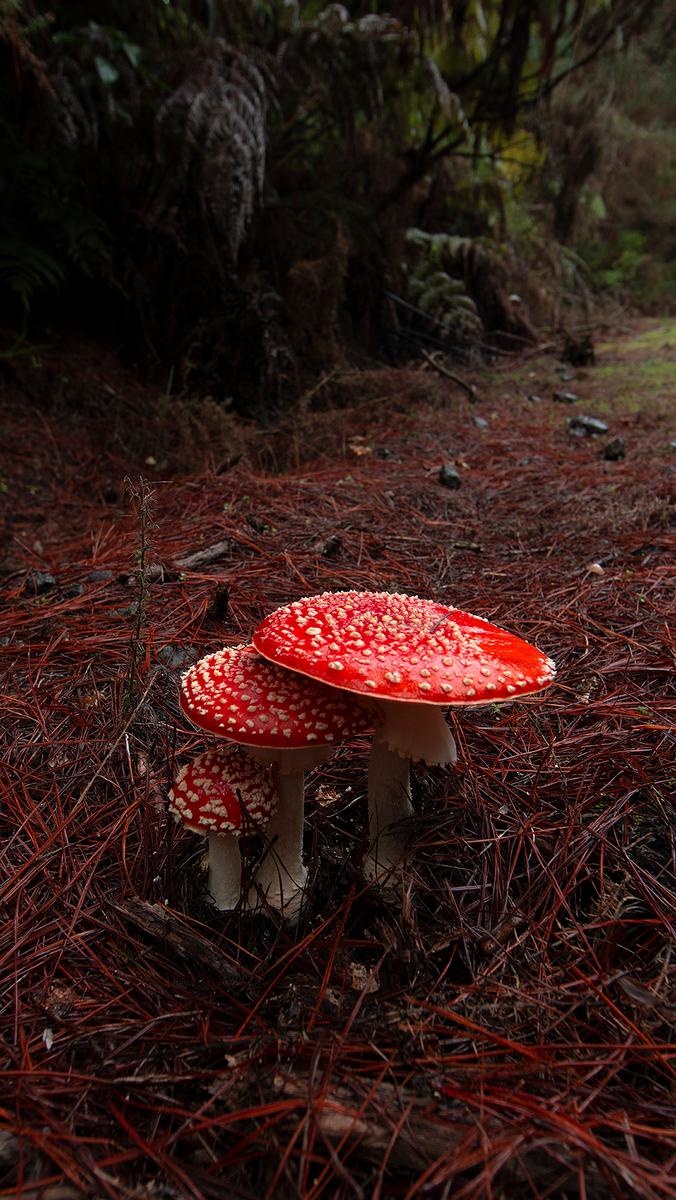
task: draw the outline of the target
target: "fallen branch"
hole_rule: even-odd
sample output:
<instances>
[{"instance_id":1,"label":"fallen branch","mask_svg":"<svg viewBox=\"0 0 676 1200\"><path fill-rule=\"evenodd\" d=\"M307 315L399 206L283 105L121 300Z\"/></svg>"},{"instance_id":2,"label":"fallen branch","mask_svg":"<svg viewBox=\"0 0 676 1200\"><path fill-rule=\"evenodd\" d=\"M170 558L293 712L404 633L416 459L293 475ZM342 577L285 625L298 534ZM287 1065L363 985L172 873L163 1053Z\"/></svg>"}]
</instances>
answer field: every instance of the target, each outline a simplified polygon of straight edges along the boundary
<instances>
[{"instance_id":1,"label":"fallen branch","mask_svg":"<svg viewBox=\"0 0 676 1200\"><path fill-rule=\"evenodd\" d=\"M288 1098L306 1099L318 1131L331 1143L342 1143L350 1138L350 1154L380 1164L385 1157L389 1168L419 1173L438 1160L443 1159L467 1138L477 1135L474 1126L466 1124L456 1126L432 1122L425 1110L428 1106L421 1098L387 1086L380 1087L371 1103L377 1102L383 1111L383 1121L364 1115L361 1100L346 1088L337 1088L314 1094L309 1083L279 1076L277 1081L282 1095Z\"/></svg>"},{"instance_id":2,"label":"fallen branch","mask_svg":"<svg viewBox=\"0 0 676 1200\"><path fill-rule=\"evenodd\" d=\"M163 581L175 579L185 572L198 570L204 566L217 561L228 553L232 549L233 543L230 539L220 541L193 553L163 564L154 564L146 568L144 574L144 579L146 583L162 580ZM136 575L126 576L122 577L126 583L135 582Z\"/></svg>"},{"instance_id":3,"label":"fallen branch","mask_svg":"<svg viewBox=\"0 0 676 1200\"><path fill-rule=\"evenodd\" d=\"M478 401L478 395L475 387L468 383L452 372L443 364L439 362L436 356L423 349L421 352L425 361L439 373L453 382L463 390L464 390L470 400L474 402Z\"/></svg>"},{"instance_id":4,"label":"fallen branch","mask_svg":"<svg viewBox=\"0 0 676 1200\"><path fill-rule=\"evenodd\" d=\"M154 904L138 899L132 899L122 902L109 901L110 907L148 935L159 940L165 947L169 946L180 955L209 969L222 981L231 982L242 978L236 966L219 952L205 939L188 928L174 915L161 904Z\"/></svg>"}]
</instances>

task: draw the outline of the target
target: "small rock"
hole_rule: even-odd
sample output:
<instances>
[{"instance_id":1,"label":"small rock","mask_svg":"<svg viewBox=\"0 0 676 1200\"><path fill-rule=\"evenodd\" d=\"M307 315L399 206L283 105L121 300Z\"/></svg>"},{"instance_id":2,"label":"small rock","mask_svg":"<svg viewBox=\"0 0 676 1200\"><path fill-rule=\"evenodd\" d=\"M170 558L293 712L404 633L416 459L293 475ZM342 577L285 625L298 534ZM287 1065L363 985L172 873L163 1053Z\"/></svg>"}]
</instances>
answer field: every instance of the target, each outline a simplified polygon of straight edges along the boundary
<instances>
[{"instance_id":1,"label":"small rock","mask_svg":"<svg viewBox=\"0 0 676 1200\"><path fill-rule=\"evenodd\" d=\"M598 419L587 415L580 415L569 419L569 431L577 436L591 436L599 434L604 434L608 432L608 427L605 423Z\"/></svg>"},{"instance_id":2,"label":"small rock","mask_svg":"<svg viewBox=\"0 0 676 1200\"><path fill-rule=\"evenodd\" d=\"M626 453L624 440L620 437L617 437L606 445L601 453L601 457L605 460L610 461L617 461L623 459Z\"/></svg>"},{"instance_id":3,"label":"small rock","mask_svg":"<svg viewBox=\"0 0 676 1200\"><path fill-rule=\"evenodd\" d=\"M475 425L478 429L485 429L489 428L489 423L486 419L476 413L473 417L473 421Z\"/></svg>"},{"instance_id":4,"label":"small rock","mask_svg":"<svg viewBox=\"0 0 676 1200\"><path fill-rule=\"evenodd\" d=\"M461 487L461 479L459 474L455 467L443 463L439 471L438 478L438 482L444 486L452 490L456 490Z\"/></svg>"},{"instance_id":5,"label":"small rock","mask_svg":"<svg viewBox=\"0 0 676 1200\"><path fill-rule=\"evenodd\" d=\"M553 395L553 400L558 403L572 404L577 402L579 398L577 394L570 392L556 391Z\"/></svg>"},{"instance_id":6,"label":"small rock","mask_svg":"<svg viewBox=\"0 0 676 1200\"><path fill-rule=\"evenodd\" d=\"M25 581L23 591L26 593L37 596L42 595L52 590L56 585L56 579L52 573L35 570L28 575Z\"/></svg>"},{"instance_id":7,"label":"small rock","mask_svg":"<svg viewBox=\"0 0 676 1200\"><path fill-rule=\"evenodd\" d=\"M93 582L107 581L113 579L113 571L105 569L101 569L99 570L94 570L87 575L87 580Z\"/></svg>"},{"instance_id":8,"label":"small rock","mask_svg":"<svg viewBox=\"0 0 676 1200\"><path fill-rule=\"evenodd\" d=\"M536 394L532 394L528 396L529 403L538 404L543 402L542 397Z\"/></svg>"},{"instance_id":9,"label":"small rock","mask_svg":"<svg viewBox=\"0 0 676 1200\"><path fill-rule=\"evenodd\" d=\"M567 370L563 370L560 375L561 382L569 382L573 381L576 377L574 372Z\"/></svg>"},{"instance_id":10,"label":"small rock","mask_svg":"<svg viewBox=\"0 0 676 1200\"><path fill-rule=\"evenodd\" d=\"M139 606L138 601L134 601L129 606L115 610L117 614L123 617L131 617L136 616Z\"/></svg>"},{"instance_id":11,"label":"small rock","mask_svg":"<svg viewBox=\"0 0 676 1200\"><path fill-rule=\"evenodd\" d=\"M157 660L168 670L173 672L184 671L197 660L198 653L194 647L190 646L184 647L170 644L161 648L157 654Z\"/></svg>"},{"instance_id":12,"label":"small rock","mask_svg":"<svg viewBox=\"0 0 676 1200\"><path fill-rule=\"evenodd\" d=\"M71 585L66 591L64 595L68 598L74 598L85 593L85 586L81 583Z\"/></svg>"}]
</instances>

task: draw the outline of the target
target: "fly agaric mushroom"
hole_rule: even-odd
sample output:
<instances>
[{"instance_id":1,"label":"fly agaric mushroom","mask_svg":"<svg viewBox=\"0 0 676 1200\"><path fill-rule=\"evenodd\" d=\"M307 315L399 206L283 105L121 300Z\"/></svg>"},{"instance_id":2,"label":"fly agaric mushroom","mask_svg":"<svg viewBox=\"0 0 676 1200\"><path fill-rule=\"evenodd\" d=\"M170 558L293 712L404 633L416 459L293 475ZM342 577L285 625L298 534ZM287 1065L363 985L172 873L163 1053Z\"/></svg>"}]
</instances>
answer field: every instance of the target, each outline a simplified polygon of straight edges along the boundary
<instances>
[{"instance_id":1,"label":"fly agaric mushroom","mask_svg":"<svg viewBox=\"0 0 676 1200\"><path fill-rule=\"evenodd\" d=\"M171 791L169 809L179 823L208 837L208 892L217 910L231 910L239 903L241 888L241 864L238 838L247 831L266 825L276 808L277 797L269 771L234 745L208 750L181 768Z\"/></svg>"},{"instance_id":2,"label":"fly agaric mushroom","mask_svg":"<svg viewBox=\"0 0 676 1200\"><path fill-rule=\"evenodd\" d=\"M283 909L288 918L296 915L308 874L302 860L304 771L326 760L340 741L357 734L370 733L373 727L371 716L356 699L277 667L260 657L251 646L226 647L199 660L182 678L180 700L182 711L197 727L246 746L250 755L272 765L278 797L277 813L266 830L270 848L255 877L255 884L270 905Z\"/></svg>"},{"instance_id":3,"label":"fly agaric mushroom","mask_svg":"<svg viewBox=\"0 0 676 1200\"><path fill-rule=\"evenodd\" d=\"M253 635L253 644L260 654L278 664L341 689L371 697L379 716L369 764L369 849L364 869L369 878L385 877L402 858L406 843L401 830L392 827L412 814L408 760L420 760L428 764L446 764L456 761L455 744L440 708L452 705L473 705L509 700L544 689L554 680L555 664L532 645L479 617L432 601L393 593L339 592L303 598L270 614Z\"/></svg>"}]
</instances>

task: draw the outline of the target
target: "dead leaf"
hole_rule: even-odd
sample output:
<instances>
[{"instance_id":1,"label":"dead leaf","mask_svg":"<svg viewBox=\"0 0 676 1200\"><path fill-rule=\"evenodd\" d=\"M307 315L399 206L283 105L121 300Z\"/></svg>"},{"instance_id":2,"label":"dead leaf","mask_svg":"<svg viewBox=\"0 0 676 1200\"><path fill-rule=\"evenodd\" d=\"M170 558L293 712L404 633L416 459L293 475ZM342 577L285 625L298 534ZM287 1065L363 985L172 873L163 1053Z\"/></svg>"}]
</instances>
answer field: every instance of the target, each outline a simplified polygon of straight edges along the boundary
<instances>
[{"instance_id":1,"label":"dead leaf","mask_svg":"<svg viewBox=\"0 0 676 1200\"><path fill-rule=\"evenodd\" d=\"M368 993L372 993L379 990L380 985L373 972L371 971L362 964L352 963L350 966L351 984L352 988L356 991Z\"/></svg>"},{"instance_id":2,"label":"dead leaf","mask_svg":"<svg viewBox=\"0 0 676 1200\"><path fill-rule=\"evenodd\" d=\"M324 784L320 784L315 795L315 799L317 804L322 807L328 807L337 803L340 799L340 793L335 789Z\"/></svg>"}]
</instances>

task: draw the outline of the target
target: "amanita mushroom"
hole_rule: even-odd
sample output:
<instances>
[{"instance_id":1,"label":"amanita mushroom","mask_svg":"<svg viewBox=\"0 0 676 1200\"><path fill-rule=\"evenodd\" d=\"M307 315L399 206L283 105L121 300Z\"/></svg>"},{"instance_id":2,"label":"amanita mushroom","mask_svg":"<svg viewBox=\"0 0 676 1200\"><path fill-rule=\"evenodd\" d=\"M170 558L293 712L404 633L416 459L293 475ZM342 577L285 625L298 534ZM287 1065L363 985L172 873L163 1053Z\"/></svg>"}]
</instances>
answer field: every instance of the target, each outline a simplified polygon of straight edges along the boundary
<instances>
[{"instance_id":1,"label":"amanita mushroom","mask_svg":"<svg viewBox=\"0 0 676 1200\"><path fill-rule=\"evenodd\" d=\"M364 869L368 877L385 877L402 858L406 844L402 830L393 827L411 814L409 759L437 765L456 761L455 744L440 708L452 705L474 705L514 699L543 689L552 682L556 670L552 661L529 643L472 614L425 599L392 593L338 592L303 598L270 614L252 636L256 650L271 661L342 690L371 697L379 715L369 766L369 849Z\"/></svg>"},{"instance_id":2,"label":"amanita mushroom","mask_svg":"<svg viewBox=\"0 0 676 1200\"><path fill-rule=\"evenodd\" d=\"M227 647L205 657L187 671L181 682L180 707L195 726L246 746L250 754L272 765L279 800L277 813L266 830L270 847L255 877L255 885L273 907L283 908L288 918L296 914L308 874L302 859L304 771L326 760L340 741L352 736L373 731L372 717L356 699L277 667L260 657L251 646Z\"/></svg>"},{"instance_id":3,"label":"amanita mushroom","mask_svg":"<svg viewBox=\"0 0 676 1200\"><path fill-rule=\"evenodd\" d=\"M217 910L229 910L235 908L239 902L241 889L241 864L238 840L241 834L266 825L275 810L277 798L269 770L234 745L208 750L181 768L171 791L169 808L177 820L196 832L207 835L208 841L208 892Z\"/></svg>"}]
</instances>

